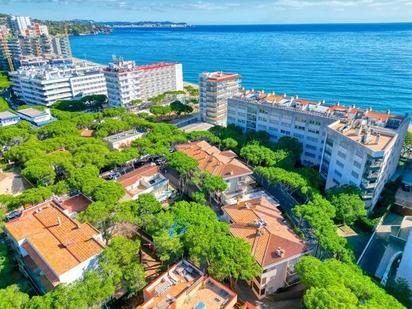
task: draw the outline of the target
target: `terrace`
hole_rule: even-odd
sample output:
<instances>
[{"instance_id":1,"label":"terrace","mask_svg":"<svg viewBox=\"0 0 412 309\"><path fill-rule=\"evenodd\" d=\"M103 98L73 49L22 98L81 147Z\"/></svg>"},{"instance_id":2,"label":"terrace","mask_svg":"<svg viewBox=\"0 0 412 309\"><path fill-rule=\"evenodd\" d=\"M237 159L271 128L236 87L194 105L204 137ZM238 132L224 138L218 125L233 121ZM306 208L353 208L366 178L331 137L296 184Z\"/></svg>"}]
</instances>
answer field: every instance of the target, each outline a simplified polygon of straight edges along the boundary
<instances>
[{"instance_id":1,"label":"terrace","mask_svg":"<svg viewBox=\"0 0 412 309\"><path fill-rule=\"evenodd\" d=\"M205 276L202 272L186 261L182 260L168 271L144 289L145 302L142 306L143 309L188 308L204 309L205 308L233 308L237 300L237 295L223 285L211 278Z\"/></svg>"}]
</instances>

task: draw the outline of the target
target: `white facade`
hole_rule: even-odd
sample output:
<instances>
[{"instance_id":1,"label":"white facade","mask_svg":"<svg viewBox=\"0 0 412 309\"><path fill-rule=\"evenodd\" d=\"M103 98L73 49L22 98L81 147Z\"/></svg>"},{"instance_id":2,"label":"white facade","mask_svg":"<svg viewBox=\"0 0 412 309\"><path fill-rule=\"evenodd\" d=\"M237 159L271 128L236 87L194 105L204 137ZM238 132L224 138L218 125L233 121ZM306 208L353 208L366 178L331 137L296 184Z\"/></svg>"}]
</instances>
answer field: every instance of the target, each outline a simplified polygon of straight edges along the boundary
<instances>
[{"instance_id":1,"label":"white facade","mask_svg":"<svg viewBox=\"0 0 412 309\"><path fill-rule=\"evenodd\" d=\"M103 140L107 142L110 148L118 150L130 147L133 141L140 138L144 136L145 133L134 129L131 130L123 132L103 138Z\"/></svg>"},{"instance_id":2,"label":"white facade","mask_svg":"<svg viewBox=\"0 0 412 309\"><path fill-rule=\"evenodd\" d=\"M183 90L183 78L182 65L175 63L160 63L144 65L138 65L133 61L126 61L115 59L105 70L108 92L109 104L113 106L122 106L128 104L134 100L144 100L164 93L168 91L172 91Z\"/></svg>"},{"instance_id":3,"label":"white facade","mask_svg":"<svg viewBox=\"0 0 412 309\"><path fill-rule=\"evenodd\" d=\"M202 73L200 76L200 98L199 102L202 121L204 121L215 125L226 126L228 113L227 112L228 98L238 93L240 89L240 76L237 74L218 72L214 72L212 73Z\"/></svg>"},{"instance_id":4,"label":"white facade","mask_svg":"<svg viewBox=\"0 0 412 309\"><path fill-rule=\"evenodd\" d=\"M11 16L10 21L10 25L13 32L14 33L17 35L24 34L27 29L32 26L30 17L24 16Z\"/></svg>"},{"instance_id":5,"label":"white facade","mask_svg":"<svg viewBox=\"0 0 412 309\"><path fill-rule=\"evenodd\" d=\"M8 111L3 111L5 112L0 112L0 126L3 127L15 124L19 122L20 121L20 117L17 115L13 113Z\"/></svg>"},{"instance_id":6,"label":"white facade","mask_svg":"<svg viewBox=\"0 0 412 309\"><path fill-rule=\"evenodd\" d=\"M327 137L320 170L321 174L326 180L326 189L336 186L347 185L353 185L361 188L363 198L369 211L373 209L386 183L391 179L397 168L405 136L408 129L409 119L398 119L397 129L390 129L378 126L371 125L367 120L338 121L327 128Z\"/></svg>"},{"instance_id":7,"label":"white facade","mask_svg":"<svg viewBox=\"0 0 412 309\"><path fill-rule=\"evenodd\" d=\"M354 185L362 189L362 195L369 210L374 207L384 186L394 173L398 164L403 142L408 128L409 120L408 116L400 116L358 109L354 107L346 107L339 104L333 105L327 105L322 102L314 102L293 97L250 91L238 95L228 99L228 123L240 127L245 131L263 131L268 133L273 141L277 142L280 137L287 136L296 138L303 146L301 161L304 165L320 167L320 173L326 180L326 189L336 186L349 185ZM366 143L362 141L364 134L371 140ZM362 125L362 134L358 131Z\"/></svg>"},{"instance_id":8,"label":"white facade","mask_svg":"<svg viewBox=\"0 0 412 309\"><path fill-rule=\"evenodd\" d=\"M324 112L321 106L315 106L311 109L302 109L294 107L292 99L280 97L278 104L259 100L259 93L248 96L239 95L228 99L228 112L227 123L236 125L246 131L263 131L268 133L274 142L285 136L296 138L303 146L303 151L301 159L302 163L309 166L319 166L322 156L327 127L330 123L334 122L337 118Z\"/></svg>"},{"instance_id":9,"label":"white facade","mask_svg":"<svg viewBox=\"0 0 412 309\"><path fill-rule=\"evenodd\" d=\"M17 111L17 113L21 119L26 120L35 125L38 126L44 125L50 122L55 120L55 119L51 114L49 109L42 111L32 108L28 108L21 110Z\"/></svg>"},{"instance_id":10,"label":"white facade","mask_svg":"<svg viewBox=\"0 0 412 309\"><path fill-rule=\"evenodd\" d=\"M71 63L31 67L23 67L9 74L15 94L24 101L30 104L37 104L49 106L59 100L69 100L78 98L89 95L107 95L106 81L101 66L88 62L77 61L75 60Z\"/></svg>"}]
</instances>

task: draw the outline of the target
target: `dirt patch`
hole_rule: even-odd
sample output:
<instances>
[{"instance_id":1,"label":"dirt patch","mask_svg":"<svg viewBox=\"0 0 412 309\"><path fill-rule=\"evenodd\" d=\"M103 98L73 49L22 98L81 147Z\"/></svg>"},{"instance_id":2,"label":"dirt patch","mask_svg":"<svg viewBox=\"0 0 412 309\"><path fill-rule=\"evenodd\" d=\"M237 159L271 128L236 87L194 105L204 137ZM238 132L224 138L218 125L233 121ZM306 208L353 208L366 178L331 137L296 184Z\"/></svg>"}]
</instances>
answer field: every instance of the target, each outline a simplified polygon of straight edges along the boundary
<instances>
[{"instance_id":1,"label":"dirt patch","mask_svg":"<svg viewBox=\"0 0 412 309\"><path fill-rule=\"evenodd\" d=\"M0 194L5 194L18 195L28 188L32 187L31 186L25 179L18 174L13 172L0 172Z\"/></svg>"}]
</instances>

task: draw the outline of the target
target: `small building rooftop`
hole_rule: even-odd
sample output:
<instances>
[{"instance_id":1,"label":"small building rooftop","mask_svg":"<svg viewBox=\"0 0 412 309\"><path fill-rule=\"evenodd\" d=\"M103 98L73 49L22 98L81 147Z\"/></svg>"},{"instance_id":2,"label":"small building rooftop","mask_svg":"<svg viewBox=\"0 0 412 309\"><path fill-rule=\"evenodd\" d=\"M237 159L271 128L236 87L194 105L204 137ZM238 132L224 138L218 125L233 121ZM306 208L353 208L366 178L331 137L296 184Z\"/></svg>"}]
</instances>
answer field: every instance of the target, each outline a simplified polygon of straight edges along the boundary
<instances>
[{"instance_id":1,"label":"small building rooftop","mask_svg":"<svg viewBox=\"0 0 412 309\"><path fill-rule=\"evenodd\" d=\"M3 120L11 118L17 117L19 116L14 113L7 111L2 111L4 112L0 112L0 120Z\"/></svg>"},{"instance_id":2,"label":"small building rooftop","mask_svg":"<svg viewBox=\"0 0 412 309\"><path fill-rule=\"evenodd\" d=\"M140 180L150 177L152 177L160 173L159 167L156 164L152 163L151 164L147 164L132 171L121 176L116 181L121 184L128 194L132 195L132 196L147 189L147 188L150 183L146 184ZM136 185L138 186L133 186Z\"/></svg>"},{"instance_id":3,"label":"small building rooftop","mask_svg":"<svg viewBox=\"0 0 412 309\"><path fill-rule=\"evenodd\" d=\"M99 254L104 248L101 239L100 232L88 223L81 223L69 217L58 205L55 201L50 200L27 209L23 210L20 216L11 220L5 224L5 229L8 235L14 239L19 245L23 247L33 261L43 272L52 284L56 286L59 282L58 277L76 267L83 262Z\"/></svg>"},{"instance_id":4,"label":"small building rooftop","mask_svg":"<svg viewBox=\"0 0 412 309\"><path fill-rule=\"evenodd\" d=\"M278 204L264 194L259 197L249 200L240 201L236 204L228 205L223 208L224 213L228 216L231 222L230 230L231 234L247 241L251 246L253 255L258 263L263 267L278 263L289 258L306 253L307 248L304 243L287 224L281 212L278 208Z\"/></svg>"},{"instance_id":5,"label":"small building rooftop","mask_svg":"<svg viewBox=\"0 0 412 309\"><path fill-rule=\"evenodd\" d=\"M240 75L236 73L220 72L211 72L209 73L205 73L208 81L211 82L221 82L229 80L235 80L240 78Z\"/></svg>"},{"instance_id":6,"label":"small building rooftop","mask_svg":"<svg viewBox=\"0 0 412 309\"><path fill-rule=\"evenodd\" d=\"M206 171L215 176L220 176L226 179L243 176L250 175L254 172L243 163L237 159L237 155L232 151L221 151L216 147L211 145L205 141L197 141L184 144L176 145L176 149L191 157L199 162L199 169Z\"/></svg>"},{"instance_id":7,"label":"small building rooftop","mask_svg":"<svg viewBox=\"0 0 412 309\"><path fill-rule=\"evenodd\" d=\"M25 108L27 109L22 109L17 111L18 114L21 114L28 117L33 118L45 115L48 113L46 111L42 111L35 108Z\"/></svg>"},{"instance_id":8,"label":"small building rooftop","mask_svg":"<svg viewBox=\"0 0 412 309\"><path fill-rule=\"evenodd\" d=\"M106 141L112 143L118 142L132 137L139 137L144 135L144 132L134 129L126 131L106 137L102 139Z\"/></svg>"},{"instance_id":9,"label":"small building rooftop","mask_svg":"<svg viewBox=\"0 0 412 309\"><path fill-rule=\"evenodd\" d=\"M183 260L177 264L170 268L169 270L147 286L144 290L145 302L141 307L144 309L154 309L189 308L206 308L208 309L233 308L237 300L237 295L224 285L207 276L201 271L187 261Z\"/></svg>"}]
</instances>

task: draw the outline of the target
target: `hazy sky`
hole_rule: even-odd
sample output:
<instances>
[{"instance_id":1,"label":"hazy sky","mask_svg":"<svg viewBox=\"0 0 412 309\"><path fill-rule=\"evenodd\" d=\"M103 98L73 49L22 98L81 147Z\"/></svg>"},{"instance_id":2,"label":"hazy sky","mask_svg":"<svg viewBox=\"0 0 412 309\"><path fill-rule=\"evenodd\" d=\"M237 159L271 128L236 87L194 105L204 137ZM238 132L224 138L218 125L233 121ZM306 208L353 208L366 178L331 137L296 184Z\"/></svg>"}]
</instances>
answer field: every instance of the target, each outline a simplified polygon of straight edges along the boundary
<instances>
[{"instance_id":1,"label":"hazy sky","mask_svg":"<svg viewBox=\"0 0 412 309\"><path fill-rule=\"evenodd\" d=\"M205 0L201 1L191 0L0 0L0 12L31 16L46 19L92 19L100 21L119 20L135 21L150 20L160 20L181 21L196 24L235 24L258 23L302 23L345 22L391 22L412 21L412 0Z\"/></svg>"}]
</instances>

